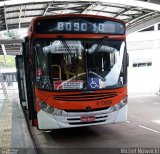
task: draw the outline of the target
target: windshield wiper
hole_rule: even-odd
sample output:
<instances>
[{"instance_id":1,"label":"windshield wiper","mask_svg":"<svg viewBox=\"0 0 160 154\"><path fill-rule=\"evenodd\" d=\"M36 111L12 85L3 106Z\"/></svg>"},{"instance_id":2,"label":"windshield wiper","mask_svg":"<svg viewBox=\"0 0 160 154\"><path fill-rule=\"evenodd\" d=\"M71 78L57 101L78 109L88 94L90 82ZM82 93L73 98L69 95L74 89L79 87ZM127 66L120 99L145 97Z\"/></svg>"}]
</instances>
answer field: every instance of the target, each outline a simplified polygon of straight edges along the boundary
<instances>
[{"instance_id":1,"label":"windshield wiper","mask_svg":"<svg viewBox=\"0 0 160 154\"><path fill-rule=\"evenodd\" d=\"M107 37L104 37L101 42L100 42L92 53L92 57L93 56L97 53L98 53L98 52L102 46L105 41L106 41Z\"/></svg>"},{"instance_id":2,"label":"windshield wiper","mask_svg":"<svg viewBox=\"0 0 160 154\"><path fill-rule=\"evenodd\" d=\"M67 50L72 57L72 52L65 40L64 40L62 36L58 37L58 40L59 38L61 42Z\"/></svg>"}]
</instances>

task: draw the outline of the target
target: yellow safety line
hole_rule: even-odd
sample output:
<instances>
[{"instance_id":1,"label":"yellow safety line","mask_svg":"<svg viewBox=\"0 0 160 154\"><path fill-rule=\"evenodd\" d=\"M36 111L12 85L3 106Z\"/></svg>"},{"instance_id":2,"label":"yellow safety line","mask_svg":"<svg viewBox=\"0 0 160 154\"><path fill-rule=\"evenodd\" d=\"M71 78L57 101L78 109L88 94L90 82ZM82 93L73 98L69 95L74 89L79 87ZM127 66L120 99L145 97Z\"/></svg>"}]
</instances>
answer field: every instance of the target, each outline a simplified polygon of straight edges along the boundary
<instances>
[{"instance_id":1,"label":"yellow safety line","mask_svg":"<svg viewBox=\"0 0 160 154\"><path fill-rule=\"evenodd\" d=\"M2 154L9 154L10 152L9 148L11 147L11 134L12 118L12 100L5 100L3 107L1 110L0 117L0 149Z\"/></svg>"}]
</instances>

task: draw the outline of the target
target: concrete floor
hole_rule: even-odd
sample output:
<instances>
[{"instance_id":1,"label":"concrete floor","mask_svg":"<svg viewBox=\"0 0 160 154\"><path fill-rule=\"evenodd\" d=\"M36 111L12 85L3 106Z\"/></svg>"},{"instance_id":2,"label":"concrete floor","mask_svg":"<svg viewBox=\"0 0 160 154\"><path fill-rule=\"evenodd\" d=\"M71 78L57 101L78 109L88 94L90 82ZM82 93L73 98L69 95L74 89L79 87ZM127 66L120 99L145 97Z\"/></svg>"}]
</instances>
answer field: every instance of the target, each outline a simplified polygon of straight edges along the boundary
<instances>
[{"instance_id":1,"label":"concrete floor","mask_svg":"<svg viewBox=\"0 0 160 154\"><path fill-rule=\"evenodd\" d=\"M37 146L41 149L39 149L42 154L47 153L79 153L93 153L97 154L102 153L122 153L121 148L160 148L160 96L152 94L153 95L146 95L132 96L129 98L128 121L125 123L117 124L113 124L78 128L66 129L54 130L51 132L42 132L34 128L32 130L34 134Z\"/></svg>"},{"instance_id":2,"label":"concrete floor","mask_svg":"<svg viewBox=\"0 0 160 154\"><path fill-rule=\"evenodd\" d=\"M2 90L0 90L0 153L4 153L5 154L9 153L20 154L34 154L35 152L34 145L27 128L26 122L21 107L19 103L18 95L18 91L17 88L12 87L8 87L8 88L7 92L9 97L8 98L4 97Z\"/></svg>"},{"instance_id":3,"label":"concrete floor","mask_svg":"<svg viewBox=\"0 0 160 154\"><path fill-rule=\"evenodd\" d=\"M31 127L38 150L40 154L48 154L52 153L57 154L86 154L90 153L95 154L114 154L125 153L122 148L132 148L132 153L136 152L133 150L139 150L136 148L160 148L160 96L153 94L146 94L140 95L130 94L129 101L128 117L128 121L125 123L86 127L67 129L54 130L51 132L44 132L40 131L35 127ZM9 89L8 92L9 96L8 100L3 97L2 91L0 91L0 150L4 150L0 153L15 153L30 154L35 153L34 145L29 134L23 113L18 101L18 91L15 89ZM131 151L126 151L126 153L131 153ZM160 149L158 152L160 154Z\"/></svg>"}]
</instances>

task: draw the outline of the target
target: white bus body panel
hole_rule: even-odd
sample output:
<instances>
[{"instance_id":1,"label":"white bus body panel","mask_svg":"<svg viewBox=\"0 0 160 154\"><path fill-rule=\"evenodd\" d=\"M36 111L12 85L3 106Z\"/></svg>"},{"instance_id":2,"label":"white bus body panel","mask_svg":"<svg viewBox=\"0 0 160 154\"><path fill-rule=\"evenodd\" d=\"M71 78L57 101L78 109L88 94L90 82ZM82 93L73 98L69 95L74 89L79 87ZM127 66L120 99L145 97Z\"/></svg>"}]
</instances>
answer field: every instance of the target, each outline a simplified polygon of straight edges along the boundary
<instances>
[{"instance_id":1,"label":"white bus body panel","mask_svg":"<svg viewBox=\"0 0 160 154\"><path fill-rule=\"evenodd\" d=\"M50 114L45 112L42 110L39 111L37 115L38 119L38 125L39 129L45 130L52 129L69 128L76 127L89 126L94 125L109 124L122 122L127 121L127 111L128 105L123 106L120 110L113 112L107 112L111 109L97 111L87 112L76 112L68 113L68 115L66 116L60 115L62 116L54 115ZM83 116L95 116L97 119L92 123L85 123L81 124L80 118Z\"/></svg>"}]
</instances>

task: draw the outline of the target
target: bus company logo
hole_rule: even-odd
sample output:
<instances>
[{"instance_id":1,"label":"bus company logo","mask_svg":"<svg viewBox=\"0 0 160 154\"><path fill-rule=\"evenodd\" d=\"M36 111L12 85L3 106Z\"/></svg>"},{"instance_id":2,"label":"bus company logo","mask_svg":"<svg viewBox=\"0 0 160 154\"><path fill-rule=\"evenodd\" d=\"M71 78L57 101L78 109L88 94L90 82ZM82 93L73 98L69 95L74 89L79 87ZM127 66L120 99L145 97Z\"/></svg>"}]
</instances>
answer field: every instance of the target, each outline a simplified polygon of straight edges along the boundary
<instances>
[{"instance_id":1,"label":"bus company logo","mask_svg":"<svg viewBox=\"0 0 160 154\"><path fill-rule=\"evenodd\" d=\"M87 112L91 111L91 107L89 106L87 106L86 109Z\"/></svg>"}]
</instances>

